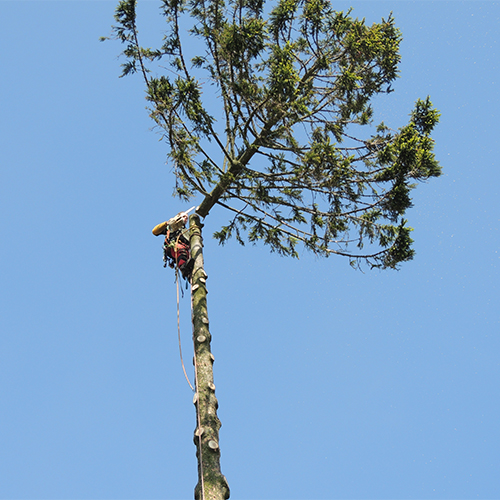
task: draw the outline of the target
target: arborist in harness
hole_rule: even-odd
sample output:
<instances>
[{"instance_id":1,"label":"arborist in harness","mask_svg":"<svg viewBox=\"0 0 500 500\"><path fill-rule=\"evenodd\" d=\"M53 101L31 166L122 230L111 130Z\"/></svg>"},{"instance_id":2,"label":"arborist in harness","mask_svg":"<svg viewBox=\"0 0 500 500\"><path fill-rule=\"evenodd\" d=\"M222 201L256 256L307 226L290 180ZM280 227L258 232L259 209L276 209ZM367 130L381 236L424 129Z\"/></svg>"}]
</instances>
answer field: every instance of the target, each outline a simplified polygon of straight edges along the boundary
<instances>
[{"instance_id":1,"label":"arborist in harness","mask_svg":"<svg viewBox=\"0 0 500 500\"><path fill-rule=\"evenodd\" d=\"M181 212L167 221L157 225L153 228L152 233L156 236L165 235L163 248L164 252L164 268L167 264L172 268L176 267L180 270L182 275L186 280L190 281L194 262L190 255L190 244L187 235L186 225L188 218L188 213L196 207L194 207L186 212Z\"/></svg>"}]
</instances>

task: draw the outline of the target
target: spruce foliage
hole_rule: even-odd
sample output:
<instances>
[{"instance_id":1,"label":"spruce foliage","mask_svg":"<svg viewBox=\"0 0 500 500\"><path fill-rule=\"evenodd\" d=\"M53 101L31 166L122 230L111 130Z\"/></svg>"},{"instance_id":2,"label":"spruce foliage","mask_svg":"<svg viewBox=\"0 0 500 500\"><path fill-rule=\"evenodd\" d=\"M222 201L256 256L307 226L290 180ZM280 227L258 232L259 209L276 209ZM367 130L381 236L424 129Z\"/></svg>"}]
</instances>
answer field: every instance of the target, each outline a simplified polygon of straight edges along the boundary
<instances>
[{"instance_id":1,"label":"spruce foliage","mask_svg":"<svg viewBox=\"0 0 500 500\"><path fill-rule=\"evenodd\" d=\"M162 46L153 50L139 45L135 0L121 0L116 10L114 35L125 44L123 75L140 71L145 80L152 118L163 131L176 177L175 194L184 199L200 194L203 200L196 212L203 217L217 204L232 212L229 222L214 234L221 244L233 236L240 242L262 242L278 253L298 257L298 244L320 255L340 254L349 257L354 266L364 261L373 267L392 268L414 256L406 212L412 206L411 192L416 182L440 175L440 167L434 156L431 134L440 117L428 98L416 102L408 124L395 131L372 122L374 96L391 92L391 85L398 76L399 46L402 38L392 15L370 26L346 12L335 12L329 0L279 0L268 7L262 0L162 0L160 8L167 24ZM195 45L197 53L188 55Z\"/></svg>"}]
</instances>

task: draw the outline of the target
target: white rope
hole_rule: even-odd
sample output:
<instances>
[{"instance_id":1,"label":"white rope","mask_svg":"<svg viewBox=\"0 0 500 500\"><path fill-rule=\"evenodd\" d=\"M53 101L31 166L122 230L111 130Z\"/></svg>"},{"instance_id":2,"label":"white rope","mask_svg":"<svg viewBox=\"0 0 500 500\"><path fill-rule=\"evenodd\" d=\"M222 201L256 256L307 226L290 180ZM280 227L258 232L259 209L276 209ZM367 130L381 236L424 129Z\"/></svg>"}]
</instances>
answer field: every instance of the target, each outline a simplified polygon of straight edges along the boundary
<instances>
[{"instance_id":1,"label":"white rope","mask_svg":"<svg viewBox=\"0 0 500 500\"><path fill-rule=\"evenodd\" d=\"M204 481L203 461L202 452L202 432L200 412L199 391L199 387L197 369L196 347L194 345L194 354L195 378L196 393L197 417L198 428L199 450L200 476L201 474L201 486L202 492L201 496L202 500L205 500ZM191 315L193 320L193 302L192 283L191 286ZM193 345L194 343L194 322L192 320L193 326Z\"/></svg>"},{"instance_id":2,"label":"white rope","mask_svg":"<svg viewBox=\"0 0 500 500\"><path fill-rule=\"evenodd\" d=\"M195 390L190 381L186 372L185 366L183 360L181 344L180 327L180 316L179 293L179 284L178 273L178 269L176 266L175 273L176 277L177 299L177 317L178 335L178 339L180 358L183 371L186 379L193 393Z\"/></svg>"}]
</instances>

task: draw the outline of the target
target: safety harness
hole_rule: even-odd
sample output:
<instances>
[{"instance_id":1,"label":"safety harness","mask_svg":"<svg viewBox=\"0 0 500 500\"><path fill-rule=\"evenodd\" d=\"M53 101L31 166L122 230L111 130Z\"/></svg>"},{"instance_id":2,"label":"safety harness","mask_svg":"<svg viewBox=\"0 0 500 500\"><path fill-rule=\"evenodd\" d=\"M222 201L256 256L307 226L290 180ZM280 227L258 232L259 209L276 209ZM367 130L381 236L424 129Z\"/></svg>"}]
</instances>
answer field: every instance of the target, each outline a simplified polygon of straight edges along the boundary
<instances>
[{"instance_id":1,"label":"safety harness","mask_svg":"<svg viewBox=\"0 0 500 500\"><path fill-rule=\"evenodd\" d=\"M186 212L181 212L167 221L157 225L152 231L155 236L165 235L163 250L163 255L164 267L169 266L169 267L179 269L184 279L190 281L193 265L194 263L190 255L190 245L189 241L185 235L188 230L185 226L188 218L188 213L196 207L193 207Z\"/></svg>"}]
</instances>

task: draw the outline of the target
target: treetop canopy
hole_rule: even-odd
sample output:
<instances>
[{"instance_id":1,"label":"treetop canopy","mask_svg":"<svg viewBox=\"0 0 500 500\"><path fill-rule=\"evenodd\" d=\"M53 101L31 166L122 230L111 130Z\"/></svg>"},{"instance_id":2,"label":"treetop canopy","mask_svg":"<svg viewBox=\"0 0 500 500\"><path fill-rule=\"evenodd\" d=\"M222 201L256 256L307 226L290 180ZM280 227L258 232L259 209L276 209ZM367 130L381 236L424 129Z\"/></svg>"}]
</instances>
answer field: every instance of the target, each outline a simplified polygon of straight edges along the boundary
<instances>
[{"instance_id":1,"label":"treetop canopy","mask_svg":"<svg viewBox=\"0 0 500 500\"><path fill-rule=\"evenodd\" d=\"M410 195L416 181L440 176L440 167L434 155L431 133L440 116L428 98L417 101L408 123L395 132L382 124L374 127L372 101L377 94L391 92L391 85L398 76L400 33L391 15L370 26L346 12L335 12L329 0L280 0L269 5L260 0L162 0L159 6L167 24L161 48L144 48L139 43L135 0L122 0L116 9L114 35L125 44L123 75L140 71L145 80L152 118L162 130L169 147L168 156L176 174L175 194L186 200L197 194L203 198L196 212L205 217L216 204L233 212L230 221L213 235L223 244L233 235L240 243L261 241L283 255L297 256L298 243L320 255L338 254L348 256L354 266L364 261L373 267L392 268L414 256L405 214L412 205Z\"/></svg>"}]
</instances>

